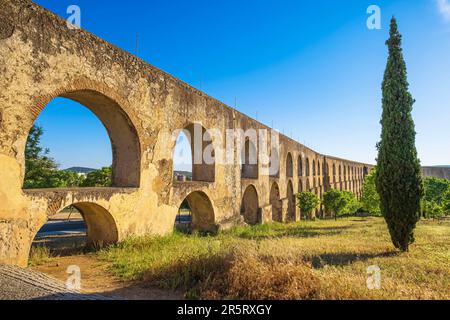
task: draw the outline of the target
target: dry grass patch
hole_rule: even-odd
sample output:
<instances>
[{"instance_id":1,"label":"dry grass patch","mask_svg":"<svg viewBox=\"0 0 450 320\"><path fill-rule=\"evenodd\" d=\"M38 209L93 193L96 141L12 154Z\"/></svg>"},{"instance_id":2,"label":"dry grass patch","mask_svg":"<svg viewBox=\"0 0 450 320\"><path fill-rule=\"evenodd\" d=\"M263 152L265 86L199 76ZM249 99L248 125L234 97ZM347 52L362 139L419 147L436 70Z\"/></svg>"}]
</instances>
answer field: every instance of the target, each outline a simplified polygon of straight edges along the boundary
<instances>
[{"instance_id":1,"label":"dry grass patch","mask_svg":"<svg viewBox=\"0 0 450 320\"><path fill-rule=\"evenodd\" d=\"M216 272L212 280L202 284L200 292L200 296L205 299L232 299L255 300L300 300L313 299L317 297L320 290L320 282L313 272L311 267L304 263L281 261L277 259L266 259L255 252L250 253L239 251L231 256L233 257L225 264L226 267L219 272Z\"/></svg>"},{"instance_id":2,"label":"dry grass patch","mask_svg":"<svg viewBox=\"0 0 450 320\"><path fill-rule=\"evenodd\" d=\"M39 266L49 262L52 258L51 252L50 248L43 246L33 246L30 251L29 264L29 266L33 267L34 266Z\"/></svg>"}]
</instances>

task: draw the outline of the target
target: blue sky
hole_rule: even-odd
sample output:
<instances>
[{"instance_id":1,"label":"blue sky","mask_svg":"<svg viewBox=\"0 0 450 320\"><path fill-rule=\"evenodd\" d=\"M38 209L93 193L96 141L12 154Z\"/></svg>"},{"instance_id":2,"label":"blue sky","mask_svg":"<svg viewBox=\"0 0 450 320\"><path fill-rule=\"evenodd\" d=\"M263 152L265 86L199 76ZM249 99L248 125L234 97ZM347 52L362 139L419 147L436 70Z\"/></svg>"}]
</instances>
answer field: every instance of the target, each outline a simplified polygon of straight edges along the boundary
<instances>
[{"instance_id":1,"label":"blue sky","mask_svg":"<svg viewBox=\"0 0 450 320\"><path fill-rule=\"evenodd\" d=\"M395 13L404 40L403 47L408 68L412 94L417 101L414 107L417 134L417 147L423 165L450 164L450 5L448 0L405 0L279 1L271 0L223 1L195 0L149 1L131 0L126 2L78 0L36 0L35 2L66 18L66 8L75 3L82 9L82 27L129 52L136 53L136 33L139 34L139 57L232 106L237 102L237 109L277 129L322 153L374 164L376 156L375 144L379 141L381 108L381 84L387 56L386 41L390 17ZM109 140L105 130L89 111L60 100L50 104L37 121L47 130L42 140L63 168L74 166L102 167L111 163ZM377 4L382 9L382 30L367 30L367 6Z\"/></svg>"}]
</instances>

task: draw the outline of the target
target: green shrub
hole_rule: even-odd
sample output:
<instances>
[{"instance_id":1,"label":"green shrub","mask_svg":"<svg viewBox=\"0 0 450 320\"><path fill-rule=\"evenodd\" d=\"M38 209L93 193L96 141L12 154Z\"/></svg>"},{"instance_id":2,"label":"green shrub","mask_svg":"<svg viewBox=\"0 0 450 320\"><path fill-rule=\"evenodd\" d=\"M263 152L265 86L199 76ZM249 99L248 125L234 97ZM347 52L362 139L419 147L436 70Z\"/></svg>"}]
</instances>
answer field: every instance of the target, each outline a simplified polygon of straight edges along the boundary
<instances>
[{"instance_id":1,"label":"green shrub","mask_svg":"<svg viewBox=\"0 0 450 320\"><path fill-rule=\"evenodd\" d=\"M317 209L320 203L320 201L318 197L313 193L309 192L304 192L297 194L298 203L297 201L297 203L301 211L302 216L311 217L313 212Z\"/></svg>"},{"instance_id":2,"label":"green shrub","mask_svg":"<svg viewBox=\"0 0 450 320\"><path fill-rule=\"evenodd\" d=\"M450 215L450 189L443 195L442 204L443 208L446 215Z\"/></svg>"},{"instance_id":3,"label":"green shrub","mask_svg":"<svg viewBox=\"0 0 450 320\"><path fill-rule=\"evenodd\" d=\"M45 246L41 245L39 246L33 246L30 251L29 265L32 266L39 266L44 264L50 261L52 258L51 252L49 248Z\"/></svg>"},{"instance_id":4,"label":"green shrub","mask_svg":"<svg viewBox=\"0 0 450 320\"><path fill-rule=\"evenodd\" d=\"M422 205L422 212L424 217L429 218L439 218L450 214L450 181L444 179L429 177L424 179L424 186L425 194L424 199Z\"/></svg>"},{"instance_id":5,"label":"green shrub","mask_svg":"<svg viewBox=\"0 0 450 320\"><path fill-rule=\"evenodd\" d=\"M362 194L361 203L363 210L367 213L374 216L381 216L380 201L380 197L376 189L375 178L376 173L376 169L374 169L366 176L364 182L362 190Z\"/></svg>"},{"instance_id":6,"label":"green shrub","mask_svg":"<svg viewBox=\"0 0 450 320\"><path fill-rule=\"evenodd\" d=\"M424 186L425 194L424 199L427 201L434 201L441 205L443 204L444 196L446 193L450 191L450 181L445 179L430 177L424 178Z\"/></svg>"},{"instance_id":7,"label":"green shrub","mask_svg":"<svg viewBox=\"0 0 450 320\"><path fill-rule=\"evenodd\" d=\"M334 215L335 219L339 216L343 215L348 204L350 199L349 199L348 195L341 191L333 189L325 193L323 197L323 204L325 208L325 211Z\"/></svg>"},{"instance_id":8,"label":"green shrub","mask_svg":"<svg viewBox=\"0 0 450 320\"><path fill-rule=\"evenodd\" d=\"M346 207L344 209L344 214L346 213L352 215L356 214L357 212L361 210L362 206L362 204L361 203L353 193L348 191L343 191L343 194L346 199L347 203Z\"/></svg>"},{"instance_id":9,"label":"green shrub","mask_svg":"<svg viewBox=\"0 0 450 320\"><path fill-rule=\"evenodd\" d=\"M437 202L433 201L424 201L423 209L425 218L440 218L444 216L445 216L445 212L444 207L438 204Z\"/></svg>"}]
</instances>

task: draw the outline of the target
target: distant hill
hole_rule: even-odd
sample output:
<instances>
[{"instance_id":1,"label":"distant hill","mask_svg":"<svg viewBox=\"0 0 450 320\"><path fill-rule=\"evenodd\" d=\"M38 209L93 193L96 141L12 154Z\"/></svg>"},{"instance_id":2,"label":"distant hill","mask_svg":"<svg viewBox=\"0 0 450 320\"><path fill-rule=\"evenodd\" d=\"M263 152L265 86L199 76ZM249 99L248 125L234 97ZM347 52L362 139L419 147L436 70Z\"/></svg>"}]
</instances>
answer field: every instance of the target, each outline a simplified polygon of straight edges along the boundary
<instances>
[{"instance_id":1,"label":"distant hill","mask_svg":"<svg viewBox=\"0 0 450 320\"><path fill-rule=\"evenodd\" d=\"M72 167L67 169L63 170L66 171L74 172L80 174L88 174L94 171L96 171L96 169L83 167Z\"/></svg>"}]
</instances>

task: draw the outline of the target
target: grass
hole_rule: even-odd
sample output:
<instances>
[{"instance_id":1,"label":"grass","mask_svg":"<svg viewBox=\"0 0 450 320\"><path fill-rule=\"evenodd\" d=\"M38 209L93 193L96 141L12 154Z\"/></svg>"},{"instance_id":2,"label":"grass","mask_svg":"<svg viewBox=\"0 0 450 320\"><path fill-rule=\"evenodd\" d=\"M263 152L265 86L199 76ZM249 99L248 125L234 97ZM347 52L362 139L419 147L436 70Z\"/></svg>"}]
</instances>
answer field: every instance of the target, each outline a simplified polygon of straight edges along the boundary
<instances>
[{"instance_id":1,"label":"grass","mask_svg":"<svg viewBox=\"0 0 450 320\"><path fill-rule=\"evenodd\" d=\"M51 249L45 246L33 246L31 249L30 253L29 262L29 266L32 267L39 266L47 263L52 260Z\"/></svg>"},{"instance_id":2,"label":"grass","mask_svg":"<svg viewBox=\"0 0 450 320\"><path fill-rule=\"evenodd\" d=\"M100 258L110 263L112 273L126 280L139 280L161 288L183 290L188 298L201 299L450 299L450 221L425 220L419 223L416 232L416 242L408 253L401 253L393 248L383 218L347 218L336 221L307 221L289 224L272 224L249 227L237 227L214 236L186 235L178 233L164 237L148 237L132 239L97 253ZM381 268L382 290L368 290L367 285L367 268L375 264Z\"/></svg>"}]
</instances>

